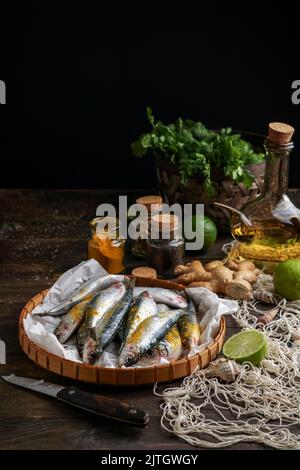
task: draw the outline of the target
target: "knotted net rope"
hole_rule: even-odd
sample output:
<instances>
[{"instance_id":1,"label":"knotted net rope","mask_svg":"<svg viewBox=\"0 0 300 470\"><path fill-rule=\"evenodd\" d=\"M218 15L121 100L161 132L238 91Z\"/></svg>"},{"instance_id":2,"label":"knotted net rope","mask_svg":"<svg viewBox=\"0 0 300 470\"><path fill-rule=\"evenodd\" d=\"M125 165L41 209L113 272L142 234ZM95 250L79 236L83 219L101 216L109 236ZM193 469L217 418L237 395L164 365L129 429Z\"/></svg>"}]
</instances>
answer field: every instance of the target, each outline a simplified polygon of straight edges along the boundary
<instances>
[{"instance_id":1,"label":"knotted net rope","mask_svg":"<svg viewBox=\"0 0 300 470\"><path fill-rule=\"evenodd\" d=\"M266 325L259 325L267 337L268 345L267 355L258 368L248 363L244 363L235 383L222 383L216 378L207 378L203 370L198 368L192 375L184 379L180 386L164 389L160 394L157 385L154 390L155 394L163 398L161 424L165 430L178 436L194 446L209 448L220 448L243 442L261 443L277 449L300 449L300 422L300 347L292 339L299 338L300 326L300 302L292 303L282 299L276 301L278 312L274 320ZM239 310L233 316L237 323L243 330L257 327L259 322L258 313L263 313L257 307L257 301L241 301Z\"/></svg>"}]
</instances>

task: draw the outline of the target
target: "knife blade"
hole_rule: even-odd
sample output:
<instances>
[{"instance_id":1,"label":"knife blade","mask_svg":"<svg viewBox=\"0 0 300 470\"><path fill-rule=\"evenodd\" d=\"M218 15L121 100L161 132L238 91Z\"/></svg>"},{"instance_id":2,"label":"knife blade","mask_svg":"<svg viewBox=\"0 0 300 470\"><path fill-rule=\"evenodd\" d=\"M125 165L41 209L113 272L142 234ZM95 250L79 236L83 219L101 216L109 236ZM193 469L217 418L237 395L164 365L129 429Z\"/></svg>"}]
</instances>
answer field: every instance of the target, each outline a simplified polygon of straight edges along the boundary
<instances>
[{"instance_id":1,"label":"knife blade","mask_svg":"<svg viewBox=\"0 0 300 470\"><path fill-rule=\"evenodd\" d=\"M73 386L63 386L55 384L42 380L38 380L30 378L17 376L14 374L7 376L1 376L3 380L9 383L47 395L55 398L65 403L97 415L116 420L141 427L145 427L149 420L149 414L133 406L130 406L115 399L109 398L104 396L83 391Z\"/></svg>"}]
</instances>

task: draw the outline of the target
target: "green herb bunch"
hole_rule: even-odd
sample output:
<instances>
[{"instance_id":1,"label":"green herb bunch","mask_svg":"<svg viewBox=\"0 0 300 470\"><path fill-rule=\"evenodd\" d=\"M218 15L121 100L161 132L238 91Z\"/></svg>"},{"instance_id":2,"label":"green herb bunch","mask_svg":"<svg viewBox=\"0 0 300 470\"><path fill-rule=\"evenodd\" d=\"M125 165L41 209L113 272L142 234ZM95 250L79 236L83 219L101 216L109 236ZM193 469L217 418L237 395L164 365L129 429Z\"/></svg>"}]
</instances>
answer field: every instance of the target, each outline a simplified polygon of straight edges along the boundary
<instances>
[{"instance_id":1,"label":"green herb bunch","mask_svg":"<svg viewBox=\"0 0 300 470\"><path fill-rule=\"evenodd\" d=\"M250 143L243 140L239 134L232 134L232 128L224 128L217 132L208 129L200 122L196 122L188 119L184 120L179 118L173 123L167 125L159 121L155 122L151 109L147 107L147 115L152 128L150 132L141 135L132 145L132 151L135 156L142 157L150 150L156 155L162 156L167 161L171 162L177 167L181 177L182 184L187 185L189 177L201 176L206 194L211 197L214 193L214 186L211 176L212 168L222 168L225 174L237 182L242 182L246 187L250 187L254 178L244 165L261 163L266 155L262 153L255 153Z\"/></svg>"}]
</instances>

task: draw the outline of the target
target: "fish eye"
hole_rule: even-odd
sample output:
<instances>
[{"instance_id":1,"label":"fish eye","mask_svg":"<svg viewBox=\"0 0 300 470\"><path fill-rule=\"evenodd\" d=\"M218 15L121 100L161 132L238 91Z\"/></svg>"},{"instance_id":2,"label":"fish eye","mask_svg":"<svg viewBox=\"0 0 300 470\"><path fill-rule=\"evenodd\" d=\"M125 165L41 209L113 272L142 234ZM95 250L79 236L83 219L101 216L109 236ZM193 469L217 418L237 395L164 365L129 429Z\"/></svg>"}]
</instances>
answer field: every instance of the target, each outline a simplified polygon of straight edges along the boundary
<instances>
[{"instance_id":1,"label":"fish eye","mask_svg":"<svg viewBox=\"0 0 300 470\"><path fill-rule=\"evenodd\" d=\"M90 357L88 358L92 360L96 358L96 353L93 351L91 351L88 356Z\"/></svg>"},{"instance_id":2,"label":"fish eye","mask_svg":"<svg viewBox=\"0 0 300 470\"><path fill-rule=\"evenodd\" d=\"M153 358L154 356L154 352L151 348L150 350L148 350L146 354L148 356L146 357Z\"/></svg>"},{"instance_id":3,"label":"fish eye","mask_svg":"<svg viewBox=\"0 0 300 470\"><path fill-rule=\"evenodd\" d=\"M134 362L134 357L132 356L127 356L125 360L125 365L128 366L132 365Z\"/></svg>"},{"instance_id":4,"label":"fish eye","mask_svg":"<svg viewBox=\"0 0 300 470\"><path fill-rule=\"evenodd\" d=\"M78 345L78 346L81 350L84 346L84 343L83 342L79 342Z\"/></svg>"}]
</instances>

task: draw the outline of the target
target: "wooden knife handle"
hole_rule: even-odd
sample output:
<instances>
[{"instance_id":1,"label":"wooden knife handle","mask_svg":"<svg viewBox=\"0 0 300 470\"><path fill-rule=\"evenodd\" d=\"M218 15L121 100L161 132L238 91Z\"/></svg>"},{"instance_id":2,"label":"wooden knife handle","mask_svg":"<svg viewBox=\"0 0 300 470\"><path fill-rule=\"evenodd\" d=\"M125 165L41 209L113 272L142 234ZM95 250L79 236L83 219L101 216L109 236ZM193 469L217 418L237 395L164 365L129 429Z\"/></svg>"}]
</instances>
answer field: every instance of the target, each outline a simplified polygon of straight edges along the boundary
<instances>
[{"instance_id":1,"label":"wooden knife handle","mask_svg":"<svg viewBox=\"0 0 300 470\"><path fill-rule=\"evenodd\" d=\"M145 427L149 421L149 417L148 413L123 403L115 399L108 398L104 396L83 391L71 386L72 387L66 387L59 391L57 395L58 399L66 403L82 409L92 413L107 417L108 418L125 422L136 426Z\"/></svg>"}]
</instances>

